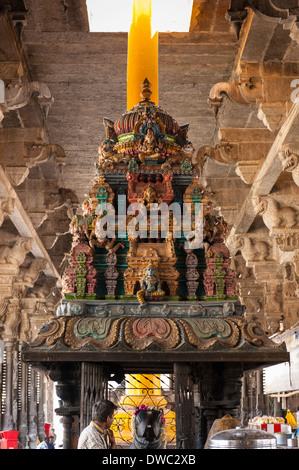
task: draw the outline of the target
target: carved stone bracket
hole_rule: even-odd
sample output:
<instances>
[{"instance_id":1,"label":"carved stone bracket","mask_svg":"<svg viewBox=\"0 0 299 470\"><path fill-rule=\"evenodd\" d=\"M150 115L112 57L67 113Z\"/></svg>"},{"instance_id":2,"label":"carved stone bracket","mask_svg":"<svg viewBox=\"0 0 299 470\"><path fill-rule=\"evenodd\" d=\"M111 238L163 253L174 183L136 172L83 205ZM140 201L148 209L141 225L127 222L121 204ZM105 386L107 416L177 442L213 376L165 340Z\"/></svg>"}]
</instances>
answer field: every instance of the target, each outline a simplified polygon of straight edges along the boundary
<instances>
[{"instance_id":1,"label":"carved stone bracket","mask_svg":"<svg viewBox=\"0 0 299 470\"><path fill-rule=\"evenodd\" d=\"M52 157L53 157L55 164L58 168L66 164L67 157L63 148L59 145L54 144L34 143L29 143L26 147L26 154L25 156L26 164L29 168L33 166L47 162Z\"/></svg>"},{"instance_id":2,"label":"carved stone bracket","mask_svg":"<svg viewBox=\"0 0 299 470\"><path fill-rule=\"evenodd\" d=\"M258 0L231 0L229 8L226 13L226 17L234 29L238 38L243 23L247 16L247 8L251 9L259 16L260 16L267 21L276 21L283 24L285 28L290 29L290 37L298 42L299 38L298 31L298 23L299 19L298 6L297 2L293 2L292 0L285 1L273 0L267 0L262 2Z\"/></svg>"},{"instance_id":3,"label":"carved stone bracket","mask_svg":"<svg viewBox=\"0 0 299 470\"><path fill-rule=\"evenodd\" d=\"M14 186L18 186L22 184L29 174L29 169L39 164L40 165L47 163L53 157L54 165L53 171L57 176L58 185L63 185L62 176L62 166L65 165L67 158L63 149L61 146L52 144L25 143L25 155L23 156L23 160L18 160L18 166L15 165L14 158L10 159L10 155L6 151L5 160L5 170Z\"/></svg>"},{"instance_id":4,"label":"carved stone bracket","mask_svg":"<svg viewBox=\"0 0 299 470\"><path fill-rule=\"evenodd\" d=\"M237 162L237 158L235 150L231 144L227 143L221 143L214 147L208 146L204 146L199 148L194 158L194 162L196 162L198 166L202 168L208 157L220 163L226 164L231 165L229 164L234 164Z\"/></svg>"},{"instance_id":5,"label":"carved stone bracket","mask_svg":"<svg viewBox=\"0 0 299 470\"><path fill-rule=\"evenodd\" d=\"M21 108L27 105L32 97L32 96L36 95L39 103L44 113L46 118L50 107L54 101L50 90L46 84L39 82L35 81L26 84L14 83L8 84L5 90L5 103L0 104L0 120L2 121L5 112Z\"/></svg>"},{"instance_id":6,"label":"carved stone bracket","mask_svg":"<svg viewBox=\"0 0 299 470\"><path fill-rule=\"evenodd\" d=\"M279 321L283 319L284 317L282 298L282 287L280 282L268 282L266 285L266 293L265 314L272 330L275 326L275 333L279 328Z\"/></svg>"},{"instance_id":7,"label":"carved stone bracket","mask_svg":"<svg viewBox=\"0 0 299 470\"><path fill-rule=\"evenodd\" d=\"M262 163L258 160L254 160L256 161L239 161L237 164L236 170L236 174L241 178L243 182L247 184L251 184L254 182L256 174L261 167Z\"/></svg>"},{"instance_id":8,"label":"carved stone bracket","mask_svg":"<svg viewBox=\"0 0 299 470\"><path fill-rule=\"evenodd\" d=\"M254 63L242 62L237 74L237 78L230 82L221 82L217 83L211 88L208 101L216 116L225 96L232 102L240 105L257 106L257 118L261 120L267 129L273 132L277 131L285 120L288 113L288 109L292 104L291 88L295 76L288 75L281 65L277 66L273 65L268 66L260 63Z\"/></svg>"},{"instance_id":9,"label":"carved stone bracket","mask_svg":"<svg viewBox=\"0 0 299 470\"><path fill-rule=\"evenodd\" d=\"M216 117L218 110L222 103L224 96L226 96L232 101L238 104L253 105L257 104L262 98L261 89L261 80L258 78L251 78L241 79L241 78L232 82L220 82L214 85L211 90L209 96L208 100Z\"/></svg>"},{"instance_id":10,"label":"carved stone bracket","mask_svg":"<svg viewBox=\"0 0 299 470\"><path fill-rule=\"evenodd\" d=\"M73 191L63 187L59 187L56 179L42 179L34 178L34 185L32 185L33 179L26 179L23 184L24 185L18 187L17 192L22 202L24 208L30 217L35 228L38 229L46 220L50 215L55 217L54 212L61 208L66 207L69 219L71 220L78 206L78 199Z\"/></svg>"}]
</instances>

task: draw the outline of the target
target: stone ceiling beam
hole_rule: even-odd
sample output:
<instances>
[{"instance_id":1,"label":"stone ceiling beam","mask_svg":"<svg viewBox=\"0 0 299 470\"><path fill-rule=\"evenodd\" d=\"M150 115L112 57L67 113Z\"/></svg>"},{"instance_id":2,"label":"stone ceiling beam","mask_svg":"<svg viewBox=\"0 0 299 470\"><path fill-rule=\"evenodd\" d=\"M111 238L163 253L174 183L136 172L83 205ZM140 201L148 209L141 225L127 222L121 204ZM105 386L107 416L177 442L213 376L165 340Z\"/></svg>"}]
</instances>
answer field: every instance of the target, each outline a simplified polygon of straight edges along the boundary
<instances>
[{"instance_id":1,"label":"stone ceiling beam","mask_svg":"<svg viewBox=\"0 0 299 470\"><path fill-rule=\"evenodd\" d=\"M257 174L246 199L239 213L227 239L227 246L232 250L234 245L233 241L236 234L242 234L247 233L256 216L252 201L253 198L261 195L266 195L270 193L282 170L282 164L279 156L279 152L297 118L299 111L299 102L293 104L289 112L287 117L276 136L267 156L267 157Z\"/></svg>"},{"instance_id":2,"label":"stone ceiling beam","mask_svg":"<svg viewBox=\"0 0 299 470\"><path fill-rule=\"evenodd\" d=\"M60 277L46 249L40 239L28 215L24 209L17 194L2 167L0 167L0 197L11 197L15 201L14 210L9 216L21 237L31 237L33 240L33 244L31 252L35 258L44 258L47 262L47 266L44 270L45 275L59 279Z\"/></svg>"}]
</instances>

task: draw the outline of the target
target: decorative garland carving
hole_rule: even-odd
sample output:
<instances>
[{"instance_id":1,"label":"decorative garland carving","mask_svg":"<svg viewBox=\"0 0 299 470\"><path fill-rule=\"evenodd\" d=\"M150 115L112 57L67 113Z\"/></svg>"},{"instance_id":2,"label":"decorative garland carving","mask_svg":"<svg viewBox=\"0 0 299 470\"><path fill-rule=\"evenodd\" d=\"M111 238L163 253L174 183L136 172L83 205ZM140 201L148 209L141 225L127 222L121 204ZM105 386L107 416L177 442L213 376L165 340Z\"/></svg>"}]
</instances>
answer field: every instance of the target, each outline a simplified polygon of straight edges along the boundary
<instances>
[{"instance_id":1,"label":"decorative garland carving","mask_svg":"<svg viewBox=\"0 0 299 470\"><path fill-rule=\"evenodd\" d=\"M77 351L91 346L102 351L120 346L122 351L124 346L136 351L144 350L153 345L164 351L177 349L184 344L184 350L189 347L204 351L211 348L215 350L224 348L237 349L247 344L255 348L281 349L285 346L273 342L255 322L239 316L233 316L224 318L193 318L173 319L157 317L120 317L116 318L110 317L78 317L62 316L50 320L40 328L38 335L30 342L24 343L24 349L53 348L59 340L64 349Z\"/></svg>"},{"instance_id":2,"label":"decorative garland carving","mask_svg":"<svg viewBox=\"0 0 299 470\"><path fill-rule=\"evenodd\" d=\"M124 333L124 339L127 345L134 349L144 349L148 346L153 343L157 345L162 349L174 349L179 344L180 340L179 330L175 322L169 319L155 318L143 318L137 319L131 318L126 321Z\"/></svg>"},{"instance_id":3,"label":"decorative garland carving","mask_svg":"<svg viewBox=\"0 0 299 470\"><path fill-rule=\"evenodd\" d=\"M118 340L119 329L122 319L113 320L108 318L95 318L89 317L84 319L73 318L68 322L65 337L65 343L72 349L79 349L83 347L87 344L91 344L97 348L104 349L113 346Z\"/></svg>"},{"instance_id":4,"label":"decorative garland carving","mask_svg":"<svg viewBox=\"0 0 299 470\"><path fill-rule=\"evenodd\" d=\"M31 347L39 347L44 345L49 346L53 346L59 339L63 337L68 319L67 317L61 317L58 319L52 318L49 322L45 323L40 329L38 334L33 340L30 344Z\"/></svg>"},{"instance_id":5,"label":"decorative garland carving","mask_svg":"<svg viewBox=\"0 0 299 470\"><path fill-rule=\"evenodd\" d=\"M240 338L240 332L237 326L232 322L226 319L225 320L219 319L208 319L188 319L180 320L183 325L190 343L198 349L210 349L216 341L228 348L234 348L239 344Z\"/></svg>"}]
</instances>

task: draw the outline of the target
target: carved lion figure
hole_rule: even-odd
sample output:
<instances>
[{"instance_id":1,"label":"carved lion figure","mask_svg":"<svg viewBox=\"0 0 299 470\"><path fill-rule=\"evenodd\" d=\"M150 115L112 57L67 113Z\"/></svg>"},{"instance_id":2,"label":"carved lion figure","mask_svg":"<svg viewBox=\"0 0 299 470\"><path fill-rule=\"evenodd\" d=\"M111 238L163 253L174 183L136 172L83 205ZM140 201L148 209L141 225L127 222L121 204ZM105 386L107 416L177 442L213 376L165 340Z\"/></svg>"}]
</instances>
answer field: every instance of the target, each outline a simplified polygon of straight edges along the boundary
<instances>
[{"instance_id":1,"label":"carved lion figure","mask_svg":"<svg viewBox=\"0 0 299 470\"><path fill-rule=\"evenodd\" d=\"M26 255L32 248L33 241L32 238L26 237L20 237L15 243L12 247L6 245L1 247L0 248L0 264L13 264L19 266L24 262Z\"/></svg>"},{"instance_id":2,"label":"carved lion figure","mask_svg":"<svg viewBox=\"0 0 299 470\"><path fill-rule=\"evenodd\" d=\"M265 224L270 230L275 227L285 227L290 228L295 226L298 224L299 214L294 208L290 207L280 207L277 201L271 196L262 196L253 198L253 203L256 214L261 215Z\"/></svg>"},{"instance_id":3,"label":"carved lion figure","mask_svg":"<svg viewBox=\"0 0 299 470\"><path fill-rule=\"evenodd\" d=\"M299 186L299 151L297 150L293 150L288 148L283 151L279 152L279 157L281 161L282 165L283 171L292 172L292 176L295 183Z\"/></svg>"}]
</instances>

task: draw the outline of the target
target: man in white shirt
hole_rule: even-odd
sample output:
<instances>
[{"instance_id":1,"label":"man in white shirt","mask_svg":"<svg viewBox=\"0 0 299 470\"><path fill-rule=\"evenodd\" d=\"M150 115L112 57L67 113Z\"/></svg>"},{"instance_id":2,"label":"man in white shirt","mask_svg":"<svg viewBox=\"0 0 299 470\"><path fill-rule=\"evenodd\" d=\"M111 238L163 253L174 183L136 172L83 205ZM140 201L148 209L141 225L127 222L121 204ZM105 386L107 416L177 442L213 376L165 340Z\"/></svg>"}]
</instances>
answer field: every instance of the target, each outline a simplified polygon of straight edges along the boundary
<instances>
[{"instance_id":1,"label":"man in white shirt","mask_svg":"<svg viewBox=\"0 0 299 470\"><path fill-rule=\"evenodd\" d=\"M113 432L110 428L113 422L114 417L114 413L117 407L114 403L108 400L102 400L94 404L92 410L92 421L82 432L79 438L78 445L78 449L116 449L115 438Z\"/></svg>"},{"instance_id":2,"label":"man in white shirt","mask_svg":"<svg viewBox=\"0 0 299 470\"><path fill-rule=\"evenodd\" d=\"M46 436L43 441L38 444L37 449L48 449L49 439L50 438Z\"/></svg>"}]
</instances>

